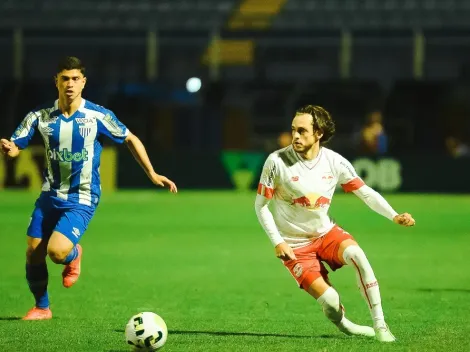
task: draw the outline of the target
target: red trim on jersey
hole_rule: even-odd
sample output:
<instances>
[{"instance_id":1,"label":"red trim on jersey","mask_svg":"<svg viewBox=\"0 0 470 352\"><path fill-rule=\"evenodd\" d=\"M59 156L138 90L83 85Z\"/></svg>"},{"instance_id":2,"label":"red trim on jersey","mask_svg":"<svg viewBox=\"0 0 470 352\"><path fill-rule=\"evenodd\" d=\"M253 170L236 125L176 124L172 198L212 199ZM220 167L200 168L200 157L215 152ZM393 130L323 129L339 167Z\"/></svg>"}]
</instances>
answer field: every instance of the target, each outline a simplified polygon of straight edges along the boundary
<instances>
[{"instance_id":1,"label":"red trim on jersey","mask_svg":"<svg viewBox=\"0 0 470 352\"><path fill-rule=\"evenodd\" d=\"M360 188L365 185L365 184L361 178L357 177L352 180L346 183L341 185L344 191L346 192L350 192L358 190Z\"/></svg>"},{"instance_id":2,"label":"red trim on jersey","mask_svg":"<svg viewBox=\"0 0 470 352\"><path fill-rule=\"evenodd\" d=\"M264 196L268 199L272 199L274 195L274 189L267 187L265 187L265 194Z\"/></svg>"},{"instance_id":3,"label":"red trim on jersey","mask_svg":"<svg viewBox=\"0 0 470 352\"><path fill-rule=\"evenodd\" d=\"M274 195L274 189L268 187L261 183L259 183L257 191L257 194L261 195L268 199L272 199Z\"/></svg>"}]
</instances>

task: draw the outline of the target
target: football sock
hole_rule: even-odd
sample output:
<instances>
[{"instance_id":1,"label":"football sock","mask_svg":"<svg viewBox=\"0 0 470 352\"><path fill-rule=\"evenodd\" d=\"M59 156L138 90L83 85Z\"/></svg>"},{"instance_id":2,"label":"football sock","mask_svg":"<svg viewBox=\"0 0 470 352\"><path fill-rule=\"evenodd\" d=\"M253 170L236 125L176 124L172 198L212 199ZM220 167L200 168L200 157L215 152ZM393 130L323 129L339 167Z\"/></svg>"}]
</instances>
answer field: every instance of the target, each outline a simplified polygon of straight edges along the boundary
<instances>
[{"instance_id":1,"label":"football sock","mask_svg":"<svg viewBox=\"0 0 470 352\"><path fill-rule=\"evenodd\" d=\"M26 276L29 287L35 298L36 303L36 307L45 309L49 307L49 299L47 290L48 280L48 273L47 266L46 262L38 264L26 264Z\"/></svg>"},{"instance_id":2,"label":"football sock","mask_svg":"<svg viewBox=\"0 0 470 352\"><path fill-rule=\"evenodd\" d=\"M79 254L76 244L69 253L62 264L66 265L70 263L78 257L78 252Z\"/></svg>"},{"instance_id":3,"label":"football sock","mask_svg":"<svg viewBox=\"0 0 470 352\"><path fill-rule=\"evenodd\" d=\"M343 317L343 311L342 307L340 303L340 298L338 293L333 287L329 287L321 296L317 298L317 301L320 305L326 317L331 321L336 324L340 323Z\"/></svg>"},{"instance_id":4,"label":"football sock","mask_svg":"<svg viewBox=\"0 0 470 352\"><path fill-rule=\"evenodd\" d=\"M340 298L338 293L333 287L329 287L316 301L322 306L322 309L327 318L331 321L337 326L339 330L348 335L375 336L375 332L371 327L358 325L353 323L347 319L344 315L344 308L340 302Z\"/></svg>"},{"instance_id":5,"label":"football sock","mask_svg":"<svg viewBox=\"0 0 470 352\"><path fill-rule=\"evenodd\" d=\"M343 254L344 261L355 269L358 286L369 308L374 325L374 327L377 327L385 325L384 316L382 308L379 286L372 268L364 252L359 246L353 245L347 247Z\"/></svg>"}]
</instances>

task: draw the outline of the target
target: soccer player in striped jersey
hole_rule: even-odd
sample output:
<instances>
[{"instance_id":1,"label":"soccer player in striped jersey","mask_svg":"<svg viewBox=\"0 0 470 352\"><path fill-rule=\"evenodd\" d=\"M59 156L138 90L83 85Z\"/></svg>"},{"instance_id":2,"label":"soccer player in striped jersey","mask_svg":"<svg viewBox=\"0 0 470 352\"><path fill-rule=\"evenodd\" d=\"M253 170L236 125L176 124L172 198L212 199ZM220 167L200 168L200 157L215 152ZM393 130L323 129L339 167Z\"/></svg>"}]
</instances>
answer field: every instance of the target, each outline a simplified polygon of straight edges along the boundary
<instances>
[{"instance_id":1,"label":"soccer player in striped jersey","mask_svg":"<svg viewBox=\"0 0 470 352\"><path fill-rule=\"evenodd\" d=\"M323 146L335 133L335 125L329 113L321 107L308 105L297 111L292 123L292 145L274 152L266 160L258 189L255 205L257 217L275 248L276 256L281 259L300 287L316 299L326 316L330 320L345 334L375 337L381 342L391 342L395 340L385 321L378 283L371 266L364 252L352 236L334 223L327 214L337 185L341 185L346 192L352 192L361 199L373 210L400 225L412 226L416 223L409 213L398 214L381 195L366 185L357 174L350 162L337 153ZM328 272L323 262L327 263L333 271L345 265L351 265L356 272L357 282L370 311L374 328L354 324L345 317L339 294L332 286L328 277ZM271 200L274 204L273 214L268 207Z\"/></svg>"},{"instance_id":2,"label":"soccer player in striped jersey","mask_svg":"<svg viewBox=\"0 0 470 352\"><path fill-rule=\"evenodd\" d=\"M12 158L18 157L22 149L27 147L36 130L40 133L44 142L47 166L44 175L45 181L35 205L27 231L26 276L30 290L35 298L35 306L25 315L24 320L43 320L52 318L47 288L48 282L48 272L46 262L47 254L54 263L64 265L63 274L63 286L69 289L79 278L82 253L82 247L78 244L94 214L99 203L101 190L100 181L100 157L105 137L116 143L125 143L135 158L152 182L158 186L169 187L171 192L176 193L177 187L171 180L155 172L142 142L125 127L116 117L112 111L82 98L82 92L86 84L85 67L77 57L66 57L60 62L55 80L58 91L58 100L31 111L15 131L10 140L1 139L2 152Z\"/></svg>"}]
</instances>

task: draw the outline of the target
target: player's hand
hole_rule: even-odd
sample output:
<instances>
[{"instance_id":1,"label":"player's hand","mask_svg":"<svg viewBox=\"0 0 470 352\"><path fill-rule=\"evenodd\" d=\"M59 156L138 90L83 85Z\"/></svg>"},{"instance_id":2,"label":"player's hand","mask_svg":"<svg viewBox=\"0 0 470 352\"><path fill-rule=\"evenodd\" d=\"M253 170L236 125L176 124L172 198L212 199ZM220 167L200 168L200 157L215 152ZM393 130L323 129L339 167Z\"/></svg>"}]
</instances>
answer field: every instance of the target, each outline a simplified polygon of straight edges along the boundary
<instances>
[{"instance_id":1,"label":"player's hand","mask_svg":"<svg viewBox=\"0 0 470 352\"><path fill-rule=\"evenodd\" d=\"M18 156L20 152L19 148L17 147L15 143L6 139L2 139L0 140L2 153L9 156L9 157L14 158Z\"/></svg>"},{"instance_id":2,"label":"player's hand","mask_svg":"<svg viewBox=\"0 0 470 352\"><path fill-rule=\"evenodd\" d=\"M164 187L168 187L171 192L173 193L177 193L177 188L174 182L170 180L166 177L162 175L156 174L158 173L153 172L149 177L154 184L158 186Z\"/></svg>"},{"instance_id":3,"label":"player's hand","mask_svg":"<svg viewBox=\"0 0 470 352\"><path fill-rule=\"evenodd\" d=\"M403 226L410 227L408 226L413 226L415 225L415 221L412 216L408 213L402 213L404 214L399 214L394 217L393 220L396 223Z\"/></svg>"},{"instance_id":4,"label":"player's hand","mask_svg":"<svg viewBox=\"0 0 470 352\"><path fill-rule=\"evenodd\" d=\"M293 250L287 243L283 242L282 242L275 247L275 252L277 257L283 260L295 260L297 259Z\"/></svg>"}]
</instances>

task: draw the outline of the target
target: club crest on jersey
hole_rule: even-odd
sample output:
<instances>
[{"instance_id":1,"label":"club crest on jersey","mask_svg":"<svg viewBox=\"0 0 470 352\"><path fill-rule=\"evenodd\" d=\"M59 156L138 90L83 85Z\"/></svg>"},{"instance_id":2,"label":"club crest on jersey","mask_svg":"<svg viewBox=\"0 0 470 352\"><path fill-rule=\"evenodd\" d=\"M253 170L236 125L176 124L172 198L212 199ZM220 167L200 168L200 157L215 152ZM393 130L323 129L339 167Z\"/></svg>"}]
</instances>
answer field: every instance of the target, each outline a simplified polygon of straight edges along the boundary
<instances>
[{"instance_id":1,"label":"club crest on jersey","mask_svg":"<svg viewBox=\"0 0 470 352\"><path fill-rule=\"evenodd\" d=\"M91 127L83 126L79 126L79 132L82 137L85 138L91 133Z\"/></svg>"},{"instance_id":2,"label":"club crest on jersey","mask_svg":"<svg viewBox=\"0 0 470 352\"><path fill-rule=\"evenodd\" d=\"M331 172L327 172L322 175L322 181L328 184L330 184L334 181L334 177L332 173Z\"/></svg>"}]
</instances>

